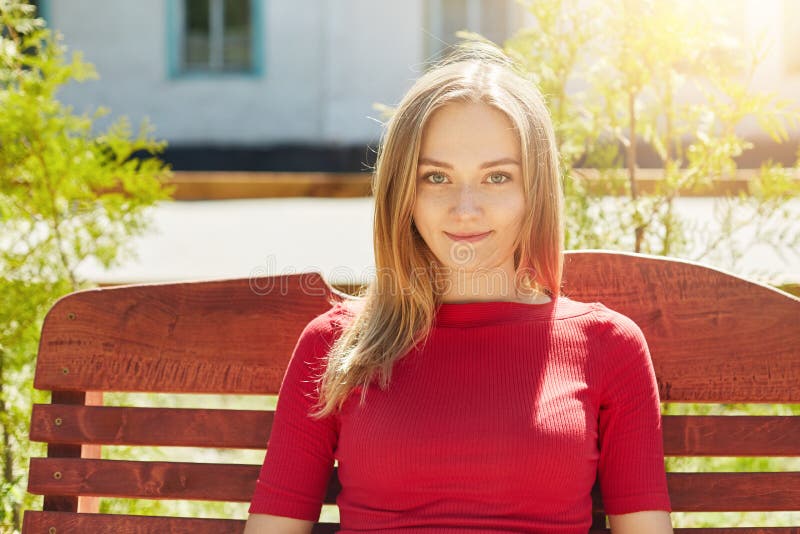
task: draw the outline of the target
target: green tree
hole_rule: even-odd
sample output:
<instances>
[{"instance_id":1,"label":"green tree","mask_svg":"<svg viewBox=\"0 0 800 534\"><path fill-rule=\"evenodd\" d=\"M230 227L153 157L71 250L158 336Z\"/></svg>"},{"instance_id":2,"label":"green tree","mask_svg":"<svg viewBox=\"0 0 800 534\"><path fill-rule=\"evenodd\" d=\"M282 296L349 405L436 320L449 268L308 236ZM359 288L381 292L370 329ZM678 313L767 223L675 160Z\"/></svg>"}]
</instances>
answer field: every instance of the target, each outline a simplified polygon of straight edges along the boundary
<instances>
[{"instance_id":1,"label":"green tree","mask_svg":"<svg viewBox=\"0 0 800 534\"><path fill-rule=\"evenodd\" d=\"M54 36L35 15L35 8L19 0L0 0L0 294L3 300L0 309L0 457L0 531L20 529L21 513L35 499L25 493L28 456L43 454L43 449L26 440L31 401L45 401L32 387L32 372L43 316L58 297L90 285L78 276L78 267L85 261L96 261L109 268L131 254L130 237L144 233L149 223L147 208L171 195L172 189L165 185L170 171L157 156L165 145L154 140L146 122L135 136L127 120L119 119L104 131L95 133L95 120L109 112L101 109L90 115L79 115L59 101L56 94L63 84L96 78L95 70L75 53L69 59L59 36Z\"/></svg>"},{"instance_id":2,"label":"green tree","mask_svg":"<svg viewBox=\"0 0 800 534\"><path fill-rule=\"evenodd\" d=\"M506 53L521 63L546 97L554 120L561 153L567 202L567 248L612 248L722 263L731 268L751 242L766 243L781 251L799 249L800 232L787 210L787 201L800 195L800 183L792 177L792 170L767 162L753 175L747 192L718 199L716 209L721 231L693 228L675 213L675 201L684 191L702 195L714 181L731 177L737 170L735 158L753 146L735 128L750 116L776 141L788 141L787 128L800 126L800 112L792 103L752 89L752 81L766 51L762 41L748 44L733 37L708 3L644 0L610 0L606 2L584 2L577 0L518 0L533 17L534 24L517 32L502 45ZM660 156L663 175L652 192L638 190L636 158L642 146L648 146ZM699 102L678 98L679 93L692 89L702 96ZM746 229L757 229L750 243L742 243L741 232ZM475 34L461 32L465 39L483 39Z\"/></svg>"}]
</instances>

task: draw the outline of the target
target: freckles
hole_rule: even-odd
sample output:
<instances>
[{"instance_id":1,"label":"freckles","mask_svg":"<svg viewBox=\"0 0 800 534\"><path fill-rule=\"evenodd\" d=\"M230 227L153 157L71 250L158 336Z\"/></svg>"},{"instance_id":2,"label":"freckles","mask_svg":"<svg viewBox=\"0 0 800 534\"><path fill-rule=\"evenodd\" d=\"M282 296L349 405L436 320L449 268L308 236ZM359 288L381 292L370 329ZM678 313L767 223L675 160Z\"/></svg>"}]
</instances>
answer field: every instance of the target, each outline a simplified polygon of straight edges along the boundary
<instances>
[{"instance_id":1,"label":"freckles","mask_svg":"<svg viewBox=\"0 0 800 534\"><path fill-rule=\"evenodd\" d=\"M504 196L494 199L493 205L495 209L501 210L508 215L520 214L524 212L525 208L525 199L515 195L511 196Z\"/></svg>"}]
</instances>

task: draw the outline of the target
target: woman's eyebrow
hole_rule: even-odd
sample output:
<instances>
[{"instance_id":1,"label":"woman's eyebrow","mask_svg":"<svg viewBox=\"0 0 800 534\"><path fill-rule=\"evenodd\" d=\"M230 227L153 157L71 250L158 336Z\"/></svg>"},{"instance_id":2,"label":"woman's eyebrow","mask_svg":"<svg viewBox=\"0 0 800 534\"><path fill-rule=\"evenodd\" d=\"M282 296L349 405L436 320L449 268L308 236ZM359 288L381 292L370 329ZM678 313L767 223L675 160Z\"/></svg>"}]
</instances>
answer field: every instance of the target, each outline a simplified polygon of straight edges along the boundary
<instances>
[{"instance_id":1,"label":"woman's eyebrow","mask_svg":"<svg viewBox=\"0 0 800 534\"><path fill-rule=\"evenodd\" d=\"M484 162L479 168L481 169L508 164L520 165L518 161L509 157L505 157L496 160ZM427 157L421 157L418 161L418 165L426 165L437 166L449 169L453 169L453 166L445 162L438 161Z\"/></svg>"}]
</instances>

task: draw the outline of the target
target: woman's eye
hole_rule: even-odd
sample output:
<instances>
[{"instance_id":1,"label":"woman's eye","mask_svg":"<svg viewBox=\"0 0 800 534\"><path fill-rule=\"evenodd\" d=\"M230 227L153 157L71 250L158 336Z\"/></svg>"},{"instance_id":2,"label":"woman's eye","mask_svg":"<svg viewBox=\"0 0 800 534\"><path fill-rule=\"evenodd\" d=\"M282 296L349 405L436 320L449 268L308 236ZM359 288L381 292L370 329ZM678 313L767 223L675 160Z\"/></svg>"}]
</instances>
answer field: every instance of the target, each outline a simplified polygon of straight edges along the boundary
<instances>
[{"instance_id":1,"label":"woman's eye","mask_svg":"<svg viewBox=\"0 0 800 534\"><path fill-rule=\"evenodd\" d=\"M503 183L511 179L506 175L502 174L494 174L489 177L489 181L492 183L499 184ZM500 180L494 180L494 178L500 178Z\"/></svg>"},{"instance_id":2,"label":"woman's eye","mask_svg":"<svg viewBox=\"0 0 800 534\"><path fill-rule=\"evenodd\" d=\"M444 179L445 178L443 174L439 173L431 173L427 175L426 175L425 179L430 182L435 184L444 183L444 181L440 181L435 178L440 178Z\"/></svg>"},{"instance_id":3,"label":"woman's eye","mask_svg":"<svg viewBox=\"0 0 800 534\"><path fill-rule=\"evenodd\" d=\"M428 182L434 184L442 184L447 182L447 178L443 173L436 172L425 175L423 179ZM489 176L488 181L493 184L502 184L508 181L510 181L510 177L504 174L494 174Z\"/></svg>"}]
</instances>

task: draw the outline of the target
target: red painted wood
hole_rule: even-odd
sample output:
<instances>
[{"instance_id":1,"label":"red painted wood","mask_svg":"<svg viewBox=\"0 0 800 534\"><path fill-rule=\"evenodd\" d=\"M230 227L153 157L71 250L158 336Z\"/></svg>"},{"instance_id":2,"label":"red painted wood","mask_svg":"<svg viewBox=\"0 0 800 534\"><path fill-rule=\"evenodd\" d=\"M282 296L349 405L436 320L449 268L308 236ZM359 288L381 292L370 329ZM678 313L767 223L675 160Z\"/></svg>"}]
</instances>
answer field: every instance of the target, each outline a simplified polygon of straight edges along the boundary
<instances>
[{"instance_id":1,"label":"red painted wood","mask_svg":"<svg viewBox=\"0 0 800 534\"><path fill-rule=\"evenodd\" d=\"M25 511L23 534L36 534L47 533L54 527L57 534L163 534L241 534L244 529L244 521L237 520L180 518L101 514L77 514L53 512L43 512Z\"/></svg>"},{"instance_id":2,"label":"red painted wood","mask_svg":"<svg viewBox=\"0 0 800 534\"><path fill-rule=\"evenodd\" d=\"M254 465L190 463L186 462L144 462L109 460L55 459L32 458L30 463L28 491L35 494L75 496L79 495L160 499L178 499L247 502L251 500L260 466Z\"/></svg>"},{"instance_id":3,"label":"red painted wood","mask_svg":"<svg viewBox=\"0 0 800 534\"><path fill-rule=\"evenodd\" d=\"M207 392L220 393L276 393L293 345L304 323L331 306L325 298L332 290L314 273L258 279L272 281L273 290L258 295L247 279L130 286L78 292L58 300L45 320L37 363L36 387L41 389ZM792 387L800 381L800 344L796 342L800 315L800 299L704 266L676 260L619 253L585 252L566 254L564 294L579 300L597 300L632 317L643 329L650 344L663 401L736 402L800 402L800 388Z\"/></svg>"},{"instance_id":4,"label":"red painted wood","mask_svg":"<svg viewBox=\"0 0 800 534\"><path fill-rule=\"evenodd\" d=\"M25 511L23 534L34 534L47 533L49 528L56 528L57 534L83 534L89 532L93 534L242 534L244 527L244 520L204 519L98 514L76 514L60 512L47 512ZM736 528L710 528L674 529L675 534L800 534L800 527L738 527ZM317 523L313 530L313 534L334 534L341 526L337 523ZM610 529L592 529L587 534L610 534Z\"/></svg>"},{"instance_id":5,"label":"red painted wood","mask_svg":"<svg viewBox=\"0 0 800 534\"><path fill-rule=\"evenodd\" d=\"M144 498L153 499L180 499L248 502L253 494L259 466L228 464L201 464L178 462L137 462L127 461L35 458L31 460L29 489L32 493L72 496L83 495ZM777 472L773 473L667 473L673 511L787 511L800 510L800 472ZM324 502L334 504L341 487L335 470ZM600 494L594 491L595 509L601 509Z\"/></svg>"},{"instance_id":6,"label":"red painted wood","mask_svg":"<svg viewBox=\"0 0 800 534\"><path fill-rule=\"evenodd\" d=\"M63 444L88 443L110 445L139 445L261 449L265 448L274 415L271 411L156 408L78 406L62 405L35 405L31 416L31 440ZM669 456L800 456L800 418L792 416L663 416L665 454Z\"/></svg>"},{"instance_id":7,"label":"red painted wood","mask_svg":"<svg viewBox=\"0 0 800 534\"><path fill-rule=\"evenodd\" d=\"M662 401L731 403L740 402L800 402L800 307L800 299L774 289L692 262L628 253L596 251L567 252L565 259L564 294L577 300L598 301L633 318L645 333L652 354Z\"/></svg>"},{"instance_id":8,"label":"red painted wood","mask_svg":"<svg viewBox=\"0 0 800 534\"><path fill-rule=\"evenodd\" d=\"M32 440L54 443L93 443L107 445L133 445L265 449L275 412L244 410L150 408L124 407L93 407L58 405L35 405L32 412L30 436Z\"/></svg>"},{"instance_id":9,"label":"red painted wood","mask_svg":"<svg viewBox=\"0 0 800 534\"><path fill-rule=\"evenodd\" d=\"M261 394L277 394L291 352L303 327L314 317L332 306L328 299L338 298L317 272L293 275L216 281L137 285L80 291L64 297L55 303L45 318L39 348L34 384L37 389L77 391L128 391Z\"/></svg>"},{"instance_id":10,"label":"red painted wood","mask_svg":"<svg viewBox=\"0 0 800 534\"><path fill-rule=\"evenodd\" d=\"M672 508L674 512L752 512L791 511L800 510L800 472L775 472L763 473L741 472L734 473L722 472L688 473L678 472L667 472L667 480ZM601 495L597 486L592 490L593 512L604 511Z\"/></svg>"},{"instance_id":11,"label":"red painted wood","mask_svg":"<svg viewBox=\"0 0 800 534\"><path fill-rule=\"evenodd\" d=\"M672 456L800 456L800 417L794 416L662 416L664 448L665 455Z\"/></svg>"},{"instance_id":12,"label":"red painted wood","mask_svg":"<svg viewBox=\"0 0 800 534\"><path fill-rule=\"evenodd\" d=\"M44 322L34 385L54 391L53 405L36 407L31 421L31 437L48 442L49 459L32 459L29 490L45 496L46 512L26 512L24 532L44 531L44 522L62 521L57 532L241 532L242 522L201 523L179 518L146 518L70 513L93 496L249 501L260 466L83 460L79 456L99 456L100 444L211 446L260 449L265 446L272 420L271 412L105 407L90 406L82 391L137 391L240 394L276 394L298 335L307 322L341 298L316 273L249 279L126 286L78 292L58 300ZM583 251L566 253L564 294L577 300L598 301L633 318L644 330L653 356L662 402L800 402L800 299L695 263L627 253ZM695 456L800 456L798 417L664 416L665 454ZM668 482L674 511L779 511L800 509L800 473L668 473ZM800 534L800 527L743 529L675 529L677 533ZM333 504L341 488L335 470L324 502ZM597 527L602 522L602 501L597 490L592 494ZM164 429L184 428L180 436L170 436Z\"/></svg>"},{"instance_id":13,"label":"red painted wood","mask_svg":"<svg viewBox=\"0 0 800 534\"><path fill-rule=\"evenodd\" d=\"M667 478L672 507L674 511L691 512L710 511L800 511L800 472L719 473L681 473L669 472Z\"/></svg>"},{"instance_id":14,"label":"red painted wood","mask_svg":"<svg viewBox=\"0 0 800 534\"><path fill-rule=\"evenodd\" d=\"M43 502L43 509L52 511L81 512L93 513L99 511L99 502L91 497L64 496L58 495L45 495ZM52 458L101 458L100 446L94 445L48 443L47 450L47 457ZM65 406L102 405L102 392L52 392L52 401L60 403Z\"/></svg>"}]
</instances>

